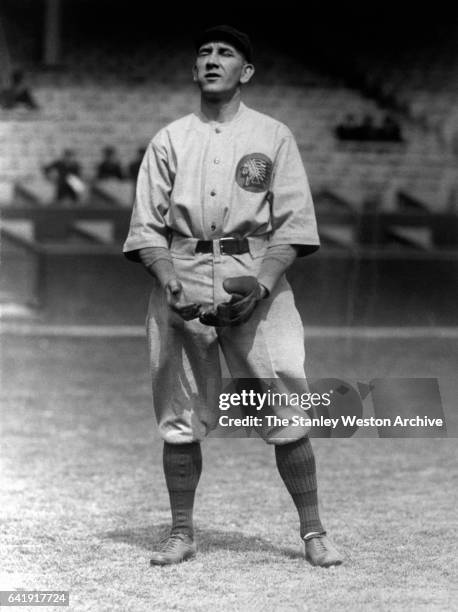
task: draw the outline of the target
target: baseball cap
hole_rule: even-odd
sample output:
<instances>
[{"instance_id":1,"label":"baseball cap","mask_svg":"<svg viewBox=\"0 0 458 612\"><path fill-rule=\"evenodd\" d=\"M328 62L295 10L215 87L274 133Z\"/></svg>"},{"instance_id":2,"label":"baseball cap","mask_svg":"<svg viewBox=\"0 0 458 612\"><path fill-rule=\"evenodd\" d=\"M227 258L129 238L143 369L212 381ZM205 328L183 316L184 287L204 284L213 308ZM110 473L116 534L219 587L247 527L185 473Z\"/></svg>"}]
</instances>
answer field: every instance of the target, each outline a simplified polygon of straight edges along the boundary
<instances>
[{"instance_id":1,"label":"baseball cap","mask_svg":"<svg viewBox=\"0 0 458 612\"><path fill-rule=\"evenodd\" d=\"M196 52L203 45L210 42L221 41L229 43L236 49L243 54L248 63L252 61L252 47L251 42L247 34L240 31L228 25L220 25L208 28L201 32L195 39L195 44Z\"/></svg>"}]
</instances>

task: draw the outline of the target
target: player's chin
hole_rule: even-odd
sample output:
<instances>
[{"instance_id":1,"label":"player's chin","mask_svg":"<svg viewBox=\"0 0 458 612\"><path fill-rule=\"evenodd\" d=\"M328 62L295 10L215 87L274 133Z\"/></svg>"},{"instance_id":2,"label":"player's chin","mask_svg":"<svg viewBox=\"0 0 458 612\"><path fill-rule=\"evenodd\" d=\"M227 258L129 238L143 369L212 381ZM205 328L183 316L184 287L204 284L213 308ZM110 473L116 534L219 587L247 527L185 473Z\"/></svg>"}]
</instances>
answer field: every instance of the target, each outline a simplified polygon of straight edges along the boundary
<instances>
[{"instance_id":1,"label":"player's chin","mask_svg":"<svg viewBox=\"0 0 458 612\"><path fill-rule=\"evenodd\" d=\"M211 82L206 81L201 84L201 90L203 93L210 94L220 94L220 95L225 92L226 88L219 82L215 81L209 81Z\"/></svg>"}]
</instances>

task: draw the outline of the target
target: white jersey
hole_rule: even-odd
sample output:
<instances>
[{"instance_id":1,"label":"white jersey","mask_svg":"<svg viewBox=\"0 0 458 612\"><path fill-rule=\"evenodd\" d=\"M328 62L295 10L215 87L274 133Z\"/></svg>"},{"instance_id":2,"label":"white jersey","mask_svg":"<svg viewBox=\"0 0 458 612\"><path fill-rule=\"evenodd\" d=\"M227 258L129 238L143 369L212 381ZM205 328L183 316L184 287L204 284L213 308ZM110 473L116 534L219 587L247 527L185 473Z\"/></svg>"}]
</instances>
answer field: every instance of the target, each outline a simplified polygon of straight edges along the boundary
<instances>
[{"instance_id":1,"label":"white jersey","mask_svg":"<svg viewBox=\"0 0 458 612\"><path fill-rule=\"evenodd\" d=\"M294 137L286 126L273 118L248 108L243 103L232 121L224 123L210 121L200 113L190 114L170 124L158 132L149 144L139 172L135 201L129 233L123 251L130 254L143 247L168 246L172 234L204 240L212 240L225 237L269 236L271 244L292 244L318 247L319 241L312 198L308 181Z\"/></svg>"}]
</instances>

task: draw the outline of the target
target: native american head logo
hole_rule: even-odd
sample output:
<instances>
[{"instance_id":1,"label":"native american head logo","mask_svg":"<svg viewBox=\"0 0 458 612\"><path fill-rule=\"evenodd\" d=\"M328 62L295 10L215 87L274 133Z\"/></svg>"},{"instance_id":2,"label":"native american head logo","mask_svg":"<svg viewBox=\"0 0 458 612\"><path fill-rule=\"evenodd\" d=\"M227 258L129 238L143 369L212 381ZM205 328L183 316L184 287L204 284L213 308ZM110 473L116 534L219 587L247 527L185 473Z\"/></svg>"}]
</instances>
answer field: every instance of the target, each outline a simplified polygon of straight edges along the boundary
<instances>
[{"instance_id":1,"label":"native american head logo","mask_svg":"<svg viewBox=\"0 0 458 612\"><path fill-rule=\"evenodd\" d=\"M244 189L251 192L260 192L267 191L270 185L272 170L272 161L265 155L261 153L254 153L243 156L237 165L236 174L236 180L239 186Z\"/></svg>"}]
</instances>

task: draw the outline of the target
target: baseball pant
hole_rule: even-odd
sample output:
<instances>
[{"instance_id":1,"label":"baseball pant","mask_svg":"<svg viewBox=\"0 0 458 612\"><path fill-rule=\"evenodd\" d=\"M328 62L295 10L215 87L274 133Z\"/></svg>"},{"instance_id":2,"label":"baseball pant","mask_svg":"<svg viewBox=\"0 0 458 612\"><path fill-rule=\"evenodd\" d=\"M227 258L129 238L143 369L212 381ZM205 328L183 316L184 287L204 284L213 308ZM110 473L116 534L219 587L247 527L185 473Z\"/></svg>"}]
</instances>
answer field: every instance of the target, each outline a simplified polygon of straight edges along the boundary
<instances>
[{"instance_id":1,"label":"baseball pant","mask_svg":"<svg viewBox=\"0 0 458 612\"><path fill-rule=\"evenodd\" d=\"M291 287L283 275L268 298L260 301L250 319L240 326L219 328L205 326L197 319L186 322L168 307L164 292L156 281L151 294L147 318L147 332L152 379L153 403L161 436L167 443L178 444L200 441L217 426L221 414L218 399L222 389L220 347L232 378L277 379L276 390L283 393L308 393L304 369L305 352L303 326L295 305ZM249 238L250 252L238 255L222 255L219 251L219 242L214 240L214 253L195 253L197 239L174 237L170 246L177 275L183 286L187 300L208 306L213 306L230 298L221 285L225 278L249 275L257 276L269 242L260 238ZM291 425L280 427L266 424L264 418L262 426L254 428L265 441L272 444L284 444L304 437L310 431L307 426ZM287 406L277 406L272 411L280 417L292 415Z\"/></svg>"}]
</instances>

